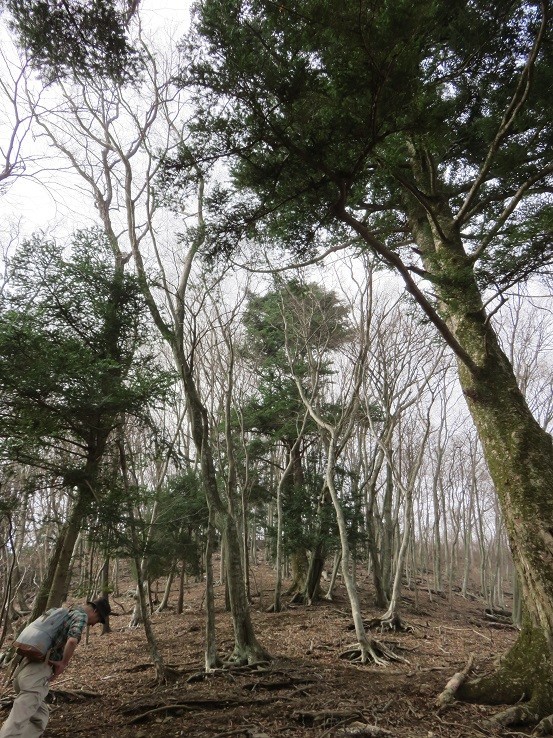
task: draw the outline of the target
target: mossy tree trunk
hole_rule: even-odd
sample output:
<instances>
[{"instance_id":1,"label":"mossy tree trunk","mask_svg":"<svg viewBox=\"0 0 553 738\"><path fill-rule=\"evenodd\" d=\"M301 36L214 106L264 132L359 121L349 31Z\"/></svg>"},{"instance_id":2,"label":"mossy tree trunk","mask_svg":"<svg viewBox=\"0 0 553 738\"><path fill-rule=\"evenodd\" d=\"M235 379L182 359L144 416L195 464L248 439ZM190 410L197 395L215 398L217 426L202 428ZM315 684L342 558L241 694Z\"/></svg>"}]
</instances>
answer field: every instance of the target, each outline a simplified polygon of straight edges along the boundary
<instances>
[{"instance_id":1,"label":"mossy tree trunk","mask_svg":"<svg viewBox=\"0 0 553 738\"><path fill-rule=\"evenodd\" d=\"M46 609L53 607L58 607L67 599L71 569L71 560L83 521L89 509L91 498L90 490L86 489L78 489L76 501L62 530L63 539L60 544L55 571L51 581L46 605Z\"/></svg>"},{"instance_id":2,"label":"mossy tree trunk","mask_svg":"<svg viewBox=\"0 0 553 738\"><path fill-rule=\"evenodd\" d=\"M306 579L304 598L306 603L311 604L322 597L320 581L327 555L330 521L328 509L333 502L328 491L325 486L322 492L317 509L317 519L314 538L315 543L309 561L309 567Z\"/></svg>"},{"instance_id":3,"label":"mossy tree trunk","mask_svg":"<svg viewBox=\"0 0 553 738\"><path fill-rule=\"evenodd\" d=\"M294 496L305 484L300 443L287 442L290 466L292 474L286 475L282 485L282 493L284 506L289 508L288 516L289 536L286 547L289 553L292 580L286 594L291 595L293 601L303 601L306 586L309 567L308 553L303 533L303 528L301 520L297 513L294 514L290 511L295 509ZM290 525L296 534L290 536Z\"/></svg>"},{"instance_id":4,"label":"mossy tree trunk","mask_svg":"<svg viewBox=\"0 0 553 738\"><path fill-rule=\"evenodd\" d=\"M424 267L438 297L436 312L393 252L383 254L402 274L408 287L457 356L460 383L481 442L488 467L495 486L514 561L520 580L528 621L512 651L503 661L495 678L470 685L471 698L487 702L493 700L498 683L504 683L511 702L527 698L527 717L542 718L553 713L553 440L535 420L517 383L513 368L502 349L485 308L474 270L474 260L464 249L460 226L451 211L446 195L440 191L436 172L428 170L428 155L410 143L411 167L417 197L406 194L406 207L411 232L420 252ZM340 216L371 245L378 247L371 233L344 208ZM517 689L509 689L508 684L517 685Z\"/></svg>"}]
</instances>

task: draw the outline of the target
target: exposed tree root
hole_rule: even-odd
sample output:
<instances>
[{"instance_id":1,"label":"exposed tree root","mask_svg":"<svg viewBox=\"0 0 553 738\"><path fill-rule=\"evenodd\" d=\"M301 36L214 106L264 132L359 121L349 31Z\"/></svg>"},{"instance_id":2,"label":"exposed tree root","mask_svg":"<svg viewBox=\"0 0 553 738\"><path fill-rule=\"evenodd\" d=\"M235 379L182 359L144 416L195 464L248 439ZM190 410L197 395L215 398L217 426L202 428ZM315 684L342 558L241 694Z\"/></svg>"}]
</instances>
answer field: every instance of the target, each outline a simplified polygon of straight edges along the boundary
<instances>
[{"instance_id":1,"label":"exposed tree root","mask_svg":"<svg viewBox=\"0 0 553 738\"><path fill-rule=\"evenodd\" d=\"M267 651L257 644L256 646L248 647L247 648L235 646L233 653L231 654L229 658L223 661L223 665L255 666L260 663L267 664L273 659Z\"/></svg>"},{"instance_id":2,"label":"exposed tree root","mask_svg":"<svg viewBox=\"0 0 553 738\"><path fill-rule=\"evenodd\" d=\"M353 662L358 662L364 664L369 663L373 663L380 666L385 666L388 662L392 661L408 663L406 659L398 655L388 648L382 643L371 638L367 638L366 641L353 644L340 654L340 658L347 659Z\"/></svg>"},{"instance_id":3,"label":"exposed tree root","mask_svg":"<svg viewBox=\"0 0 553 738\"><path fill-rule=\"evenodd\" d=\"M393 733L378 726L373 725L358 721L356 721L345 727L339 728L330 734L335 738L347 738L350 736L354 736L357 738L387 738L394 735Z\"/></svg>"},{"instance_id":4,"label":"exposed tree root","mask_svg":"<svg viewBox=\"0 0 553 738\"><path fill-rule=\"evenodd\" d=\"M154 683L159 686L167 685L172 683L176 681L181 675L180 671L176 669L166 666L160 668L156 668L156 677Z\"/></svg>"},{"instance_id":5,"label":"exposed tree root","mask_svg":"<svg viewBox=\"0 0 553 738\"><path fill-rule=\"evenodd\" d=\"M505 704L513 706L496 715L488 724L491 728L503 727L515 724L529 724L538 723L537 731L551 731L553 706L553 674L551 653L545 636L542 630L534 626L526 619L515 644L501 661L497 670L493 673L474 680L461 683L457 686L456 695L458 699L474 702L492 704ZM547 735L547 732L537 732L537 735Z\"/></svg>"},{"instance_id":6,"label":"exposed tree root","mask_svg":"<svg viewBox=\"0 0 553 738\"><path fill-rule=\"evenodd\" d=\"M503 728L514 725L527 725L535 723L539 719L539 715L533 707L531 702L513 706L497 714L483 725L486 727L492 728L499 727Z\"/></svg>"},{"instance_id":7,"label":"exposed tree root","mask_svg":"<svg viewBox=\"0 0 553 738\"><path fill-rule=\"evenodd\" d=\"M287 689L293 689L299 686L311 685L316 683L314 679L303 678L299 678L291 676L287 676L279 680L269 681L260 681L258 680L242 685L242 689L257 692L261 690L272 691L277 691Z\"/></svg>"},{"instance_id":8,"label":"exposed tree root","mask_svg":"<svg viewBox=\"0 0 553 738\"><path fill-rule=\"evenodd\" d=\"M292 718L306 727L320 727L327 728L332 726L341 725L357 720L364 719L361 711L330 710L310 711L301 710L292 713Z\"/></svg>"},{"instance_id":9,"label":"exposed tree root","mask_svg":"<svg viewBox=\"0 0 553 738\"><path fill-rule=\"evenodd\" d=\"M48 702L52 702L63 701L70 702L83 701L89 699L95 699L101 697L99 693L83 690L77 690L58 689L49 691Z\"/></svg>"},{"instance_id":10,"label":"exposed tree root","mask_svg":"<svg viewBox=\"0 0 553 738\"><path fill-rule=\"evenodd\" d=\"M541 720L533 731L533 735L542 736L548 736L553 735L553 714Z\"/></svg>"},{"instance_id":11,"label":"exposed tree root","mask_svg":"<svg viewBox=\"0 0 553 738\"><path fill-rule=\"evenodd\" d=\"M187 683L194 683L202 681L209 677L224 673L246 673L250 672L265 673L268 671L269 661L260 661L249 663L240 663L229 661L222 664L220 668L211 669L208 671L205 670L193 673L187 680Z\"/></svg>"},{"instance_id":12,"label":"exposed tree root","mask_svg":"<svg viewBox=\"0 0 553 738\"><path fill-rule=\"evenodd\" d=\"M398 614L394 614L388 617L386 615L381 618L375 618L366 623L366 627L370 629L375 628L380 628L381 631L406 632L414 632L414 627L407 625L403 622Z\"/></svg>"},{"instance_id":13,"label":"exposed tree root","mask_svg":"<svg viewBox=\"0 0 553 738\"><path fill-rule=\"evenodd\" d=\"M496 618L500 621L512 623L512 611L500 608L486 608L485 613L488 618Z\"/></svg>"},{"instance_id":14,"label":"exposed tree root","mask_svg":"<svg viewBox=\"0 0 553 738\"><path fill-rule=\"evenodd\" d=\"M261 729L255 724L247 724L249 725L244 725L237 729L225 731L220 733L216 733L212 738L225 738L228 736L238 735L251 736L252 734L259 733Z\"/></svg>"},{"instance_id":15,"label":"exposed tree root","mask_svg":"<svg viewBox=\"0 0 553 738\"><path fill-rule=\"evenodd\" d=\"M223 667L228 666L242 666L254 668L261 664L266 665L271 662L272 658L268 653L262 649L250 650L245 652L236 648L228 659L223 659Z\"/></svg>"},{"instance_id":16,"label":"exposed tree root","mask_svg":"<svg viewBox=\"0 0 553 738\"><path fill-rule=\"evenodd\" d=\"M124 706L121 710L124 714L139 713L127 721L127 724L134 724L146 721L152 717L159 715L159 713L174 714L200 709L211 710L221 710L244 705L252 705L251 698L246 701L234 699L190 699L180 702L174 702L151 704L140 702ZM253 701L258 705L263 705L270 704L283 699L282 695L271 698Z\"/></svg>"}]
</instances>

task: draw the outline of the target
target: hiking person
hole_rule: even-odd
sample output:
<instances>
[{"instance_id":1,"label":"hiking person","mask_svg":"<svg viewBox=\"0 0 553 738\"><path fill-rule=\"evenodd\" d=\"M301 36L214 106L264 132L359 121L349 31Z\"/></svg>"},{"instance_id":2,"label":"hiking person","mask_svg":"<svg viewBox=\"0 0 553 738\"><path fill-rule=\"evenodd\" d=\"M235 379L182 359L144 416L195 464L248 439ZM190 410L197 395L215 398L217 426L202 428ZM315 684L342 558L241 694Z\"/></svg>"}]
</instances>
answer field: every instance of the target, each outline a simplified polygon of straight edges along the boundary
<instances>
[{"instance_id":1,"label":"hiking person","mask_svg":"<svg viewBox=\"0 0 553 738\"><path fill-rule=\"evenodd\" d=\"M49 712L45 699L49 691L50 682L65 671L87 625L92 626L99 622L104 623L111 610L108 600L104 597L93 601L89 601L83 606L74 606L61 613L57 610L46 611L43 621L47 627L49 613L59 613L62 617L55 632L51 634L51 645L45 656L40 660L34 660L26 656L20 657L20 662L14 672L13 681L16 697L9 715L0 731L0 738L38 738L42 736L49 719Z\"/></svg>"}]
</instances>

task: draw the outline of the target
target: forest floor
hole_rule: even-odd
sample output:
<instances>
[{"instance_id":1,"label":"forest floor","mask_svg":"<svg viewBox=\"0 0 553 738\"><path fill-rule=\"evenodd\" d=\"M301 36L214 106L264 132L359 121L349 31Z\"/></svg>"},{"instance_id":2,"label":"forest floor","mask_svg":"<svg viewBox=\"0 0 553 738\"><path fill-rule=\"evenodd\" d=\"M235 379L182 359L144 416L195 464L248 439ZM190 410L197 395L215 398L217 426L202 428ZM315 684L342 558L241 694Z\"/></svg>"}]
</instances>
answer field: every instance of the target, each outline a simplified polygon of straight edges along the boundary
<instances>
[{"instance_id":1,"label":"forest floor","mask_svg":"<svg viewBox=\"0 0 553 738\"><path fill-rule=\"evenodd\" d=\"M66 673L53 684L51 719L44 738L169 738L174 736L259 738L291 736L317 738L338 736L343 728L355 722L373 725L399 738L458 738L491 735L483 726L486 719L502 708L455 703L439 714L433 703L452 675L463 668L471 652L475 652L474 676L492 669L494 660L515 640L516 631L507 627L493 627L485 618L485 602L476 598L465 599L454 593L451 600L419 588L417 595L406 587L400 614L413 631L399 633L372 631L372 635L407 660L382 666L353 664L340 658L340 653L355 641L345 589L338 583L333 602L322 601L310 607L286 604L281 613L265 612L272 601L272 571L265 565L252 569L252 615L258 640L275 658L264 670L225 670L194 680L203 670L204 617L202 584L187 584L185 613L178 616L173 608L152 617L153 627L164 660L179 671L177 680L166 686L156 686L143 630L128 628L133 600L114 596L113 601L112 633L102 635L99 627L90 629L88 644L81 643ZM224 588L219 586L216 594L218 650L223 657L233 650L233 636L229 614L224 611ZM364 617L368 620L379 615L372 602L370 583L359 578ZM0 713L0 721L8 714L5 707ZM502 735L525 735L506 731Z\"/></svg>"}]
</instances>

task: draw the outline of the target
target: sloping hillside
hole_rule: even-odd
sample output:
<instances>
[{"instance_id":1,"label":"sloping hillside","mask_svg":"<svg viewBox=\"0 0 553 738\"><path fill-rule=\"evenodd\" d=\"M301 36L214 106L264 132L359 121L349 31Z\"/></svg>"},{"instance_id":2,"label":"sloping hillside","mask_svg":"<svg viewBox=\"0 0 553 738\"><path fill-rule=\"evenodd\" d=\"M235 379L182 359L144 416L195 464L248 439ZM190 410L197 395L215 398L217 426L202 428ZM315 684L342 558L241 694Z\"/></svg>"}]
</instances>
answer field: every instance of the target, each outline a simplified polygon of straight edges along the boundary
<instances>
[{"instance_id":1,"label":"sloping hillside","mask_svg":"<svg viewBox=\"0 0 553 738\"><path fill-rule=\"evenodd\" d=\"M252 606L258 638L275 659L254 669L231 669L203 676L203 585L189 584L184 615L176 615L173 609L153 616L153 627L165 660L175 668L175 682L157 687L142 629L128 629L133 600L115 596L112 634L102 635L98 628L91 629L88 644L81 644L67 672L54 684L52 714L45 738L167 738L175 736L243 736L249 738L265 736L334 736L358 723L374 725L400 738L456 738L488 734L481 730L487 716L499 709L457 703L438 715L433 702L453 674L462 669L472 651L476 656L474 672L483 673L514 639L515 631L506 626L495 626L485 619L485 604L477 599L466 600L454 594L450 604L444 597L420 590L415 601L414 593L406 589L402 615L412 630L404 633L372 633L407 661L382 667L356 665L340 658L341 652L354 640L345 592L339 585L334 602L322 602L312 607L290 606L277 615L265 611L271 601L271 570L261 566L254 571L256 592ZM223 587L217 588L218 649L223 656L232 650L233 642L229 615L224 611ZM361 581L367 621L379 614L371 604L369 584ZM366 729L357 735L388 735Z\"/></svg>"}]
</instances>

